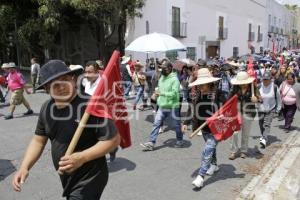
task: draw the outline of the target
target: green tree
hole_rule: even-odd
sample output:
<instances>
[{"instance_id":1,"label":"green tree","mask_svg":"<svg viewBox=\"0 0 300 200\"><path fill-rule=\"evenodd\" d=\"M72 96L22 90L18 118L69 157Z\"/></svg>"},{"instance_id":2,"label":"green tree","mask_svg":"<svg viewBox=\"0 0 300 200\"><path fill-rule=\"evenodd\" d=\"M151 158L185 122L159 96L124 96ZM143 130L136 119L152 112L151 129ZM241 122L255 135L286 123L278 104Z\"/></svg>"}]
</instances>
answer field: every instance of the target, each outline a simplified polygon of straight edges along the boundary
<instances>
[{"instance_id":1,"label":"green tree","mask_svg":"<svg viewBox=\"0 0 300 200\"><path fill-rule=\"evenodd\" d=\"M92 31L97 44L99 57L105 61L109 58L111 53L114 49L118 49L124 53L125 44L124 37L125 35L127 19L131 17L141 16L139 10L144 4L144 0L0 0L0 36L1 52L5 52L6 47L9 43L8 33L14 33L14 41L26 52L30 55L37 55L41 57L45 56L45 50L54 48L54 44L61 27L67 25L71 25L74 23L86 23Z\"/></svg>"}]
</instances>

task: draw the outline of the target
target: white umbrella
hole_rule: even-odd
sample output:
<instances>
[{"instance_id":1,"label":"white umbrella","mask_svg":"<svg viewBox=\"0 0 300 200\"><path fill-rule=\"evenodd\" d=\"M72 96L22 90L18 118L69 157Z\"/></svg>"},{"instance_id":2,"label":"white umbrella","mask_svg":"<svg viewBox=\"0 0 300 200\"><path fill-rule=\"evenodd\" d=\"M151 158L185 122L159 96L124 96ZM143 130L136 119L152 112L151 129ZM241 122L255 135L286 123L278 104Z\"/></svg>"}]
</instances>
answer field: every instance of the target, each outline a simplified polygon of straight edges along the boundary
<instances>
[{"instance_id":1,"label":"white umbrella","mask_svg":"<svg viewBox=\"0 0 300 200\"><path fill-rule=\"evenodd\" d=\"M165 34L159 33L151 33L153 34L149 34L139 37L129 44L125 50L130 51L140 52L151 53L160 52L164 52L172 50L186 50L186 47L179 41L171 36Z\"/></svg>"}]
</instances>

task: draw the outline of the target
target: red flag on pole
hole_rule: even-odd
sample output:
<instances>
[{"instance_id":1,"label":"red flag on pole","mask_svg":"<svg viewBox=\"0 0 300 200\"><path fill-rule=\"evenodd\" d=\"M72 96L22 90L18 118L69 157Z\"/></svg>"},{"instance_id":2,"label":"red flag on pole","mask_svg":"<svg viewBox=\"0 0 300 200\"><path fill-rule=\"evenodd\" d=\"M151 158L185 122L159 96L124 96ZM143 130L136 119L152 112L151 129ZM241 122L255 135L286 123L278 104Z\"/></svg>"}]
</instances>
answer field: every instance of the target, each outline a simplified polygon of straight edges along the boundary
<instances>
[{"instance_id":1,"label":"red flag on pole","mask_svg":"<svg viewBox=\"0 0 300 200\"><path fill-rule=\"evenodd\" d=\"M212 133L217 141L220 141L225 140L232 136L234 132L240 130L241 126L241 120L239 116L238 115L237 105L238 103L238 99L237 95L235 95L224 104L214 115L207 119L207 123Z\"/></svg>"},{"instance_id":2,"label":"red flag on pole","mask_svg":"<svg viewBox=\"0 0 300 200\"><path fill-rule=\"evenodd\" d=\"M275 41L273 38L272 43L272 52L276 54Z\"/></svg>"},{"instance_id":3,"label":"red flag on pole","mask_svg":"<svg viewBox=\"0 0 300 200\"><path fill-rule=\"evenodd\" d=\"M256 79L257 78L256 73L254 69L253 59L250 55L248 58L248 60L247 73L252 77Z\"/></svg>"},{"instance_id":4,"label":"red flag on pole","mask_svg":"<svg viewBox=\"0 0 300 200\"><path fill-rule=\"evenodd\" d=\"M105 70L102 75L102 78L97 87L93 95L87 105L86 112L94 116L112 119L114 120L121 138L120 147L125 148L131 146L130 128L128 118L127 120L128 115L123 94L123 90L121 82L121 76L119 67L119 63L120 53L115 50Z\"/></svg>"}]
</instances>

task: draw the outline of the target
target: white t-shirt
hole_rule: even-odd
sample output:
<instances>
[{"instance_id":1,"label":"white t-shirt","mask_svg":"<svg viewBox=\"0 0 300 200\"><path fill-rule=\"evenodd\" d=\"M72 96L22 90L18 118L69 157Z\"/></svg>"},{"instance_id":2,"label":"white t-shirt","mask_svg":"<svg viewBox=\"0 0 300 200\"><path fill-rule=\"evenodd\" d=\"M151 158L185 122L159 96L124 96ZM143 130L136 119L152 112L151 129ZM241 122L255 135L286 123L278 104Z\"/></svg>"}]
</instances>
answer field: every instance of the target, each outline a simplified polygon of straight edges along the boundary
<instances>
[{"instance_id":1,"label":"white t-shirt","mask_svg":"<svg viewBox=\"0 0 300 200\"><path fill-rule=\"evenodd\" d=\"M33 64L31 66L31 74L34 75L38 75L40 70L40 65L37 63Z\"/></svg>"},{"instance_id":2,"label":"white t-shirt","mask_svg":"<svg viewBox=\"0 0 300 200\"><path fill-rule=\"evenodd\" d=\"M94 83L92 83L85 78L82 83L85 88L85 93L91 95L91 97L94 93L97 87L97 86L101 79L100 75Z\"/></svg>"}]
</instances>

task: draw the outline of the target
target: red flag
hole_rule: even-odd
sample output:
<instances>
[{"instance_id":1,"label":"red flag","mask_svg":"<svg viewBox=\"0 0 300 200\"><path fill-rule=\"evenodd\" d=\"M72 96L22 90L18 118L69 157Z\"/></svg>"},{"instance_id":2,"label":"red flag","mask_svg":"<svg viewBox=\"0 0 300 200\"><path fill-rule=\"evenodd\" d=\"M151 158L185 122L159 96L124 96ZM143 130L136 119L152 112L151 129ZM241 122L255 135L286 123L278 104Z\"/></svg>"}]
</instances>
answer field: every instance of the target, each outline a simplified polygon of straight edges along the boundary
<instances>
[{"instance_id":1,"label":"red flag","mask_svg":"<svg viewBox=\"0 0 300 200\"><path fill-rule=\"evenodd\" d=\"M114 120L121 138L120 147L125 148L131 146L130 128L128 118L127 120L128 115L123 94L123 90L121 82L121 76L119 67L119 63L120 53L115 50L105 70L102 75L102 77L93 95L87 105L86 112L94 116L112 119Z\"/></svg>"},{"instance_id":2,"label":"red flag","mask_svg":"<svg viewBox=\"0 0 300 200\"><path fill-rule=\"evenodd\" d=\"M248 60L247 72L251 77L255 78L256 81L257 76L256 78L256 73L254 69L253 60L254 59L250 56L249 55Z\"/></svg>"},{"instance_id":3,"label":"red flag","mask_svg":"<svg viewBox=\"0 0 300 200\"><path fill-rule=\"evenodd\" d=\"M207 119L207 123L212 133L217 141L220 141L225 140L232 136L234 132L240 130L241 126L241 120L239 116L238 117L238 112L237 107L238 99L237 95L235 95L224 104L214 115Z\"/></svg>"}]
</instances>

